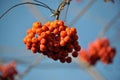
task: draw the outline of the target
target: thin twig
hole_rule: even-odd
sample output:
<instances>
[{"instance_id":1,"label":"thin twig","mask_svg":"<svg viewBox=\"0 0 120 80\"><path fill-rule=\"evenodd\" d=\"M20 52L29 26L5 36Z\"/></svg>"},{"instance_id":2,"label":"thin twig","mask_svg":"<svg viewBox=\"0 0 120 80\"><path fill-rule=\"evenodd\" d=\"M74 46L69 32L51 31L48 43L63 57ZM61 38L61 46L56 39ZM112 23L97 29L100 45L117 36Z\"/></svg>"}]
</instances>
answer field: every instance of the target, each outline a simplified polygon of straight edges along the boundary
<instances>
[{"instance_id":1,"label":"thin twig","mask_svg":"<svg viewBox=\"0 0 120 80\"><path fill-rule=\"evenodd\" d=\"M43 57L43 55L41 55L37 58L36 59L23 73L17 75L19 76L16 76L20 79L22 79L26 74L27 76L27 72L28 74L32 69L38 65L40 61Z\"/></svg>"},{"instance_id":2,"label":"thin twig","mask_svg":"<svg viewBox=\"0 0 120 80\"><path fill-rule=\"evenodd\" d=\"M54 10L49 7L49 6L44 3L37 0L34 0L34 1L44 5L45 7L46 5L46 9L47 8L52 12L54 12Z\"/></svg>"},{"instance_id":3,"label":"thin twig","mask_svg":"<svg viewBox=\"0 0 120 80\"><path fill-rule=\"evenodd\" d=\"M54 11L46 6L47 5L42 4L38 3L40 4L36 3L30 2L25 2L23 3L19 3L11 7L3 13L0 17L0 19L11 10L16 7L21 5L30 4L34 5L41 6L48 9L52 12Z\"/></svg>"},{"instance_id":4,"label":"thin twig","mask_svg":"<svg viewBox=\"0 0 120 80\"><path fill-rule=\"evenodd\" d=\"M82 9L82 12L81 10L77 16L74 17L76 18L73 18L68 26L73 26L73 24L74 24L79 20L77 19L81 19L79 18L84 15L87 10L92 6L95 1L98 1L96 0L90 0L88 4Z\"/></svg>"},{"instance_id":5,"label":"thin twig","mask_svg":"<svg viewBox=\"0 0 120 80\"><path fill-rule=\"evenodd\" d=\"M88 65L87 63L83 63L80 59L77 59L76 61L78 65L79 63L79 66L85 70L85 71L89 73L90 76L91 74L91 77L95 80L105 80L103 76L92 66Z\"/></svg>"},{"instance_id":6,"label":"thin twig","mask_svg":"<svg viewBox=\"0 0 120 80\"><path fill-rule=\"evenodd\" d=\"M67 10L66 8L65 15L63 21L66 22L67 16L69 5L67 5Z\"/></svg>"},{"instance_id":7,"label":"thin twig","mask_svg":"<svg viewBox=\"0 0 120 80\"><path fill-rule=\"evenodd\" d=\"M56 20L60 19L59 18L59 17L61 10L63 10L66 5L70 5L71 0L65 0L61 2L56 11L53 12L51 16L56 16Z\"/></svg>"},{"instance_id":8,"label":"thin twig","mask_svg":"<svg viewBox=\"0 0 120 80\"><path fill-rule=\"evenodd\" d=\"M0 19L12 9L16 7L21 5L28 4L38 5L39 4L28 2L24 2L26 3L20 3L13 6L3 13L0 17ZM41 4L40 6L42 6Z\"/></svg>"},{"instance_id":9,"label":"thin twig","mask_svg":"<svg viewBox=\"0 0 120 80\"><path fill-rule=\"evenodd\" d=\"M106 33L108 29L120 18L120 12L118 12L117 15L114 16L102 29L98 35L98 37L103 37L105 33L105 31Z\"/></svg>"},{"instance_id":10,"label":"thin twig","mask_svg":"<svg viewBox=\"0 0 120 80\"><path fill-rule=\"evenodd\" d=\"M41 12L42 11L38 10L36 6L32 5L26 5L31 12L35 18L39 21L39 20L43 23L47 22L47 20ZM30 0L23 0L24 2L28 1L32 1Z\"/></svg>"},{"instance_id":11,"label":"thin twig","mask_svg":"<svg viewBox=\"0 0 120 80\"><path fill-rule=\"evenodd\" d=\"M113 0L104 0L104 2L109 2L112 1L110 2L115 3L115 1Z\"/></svg>"}]
</instances>

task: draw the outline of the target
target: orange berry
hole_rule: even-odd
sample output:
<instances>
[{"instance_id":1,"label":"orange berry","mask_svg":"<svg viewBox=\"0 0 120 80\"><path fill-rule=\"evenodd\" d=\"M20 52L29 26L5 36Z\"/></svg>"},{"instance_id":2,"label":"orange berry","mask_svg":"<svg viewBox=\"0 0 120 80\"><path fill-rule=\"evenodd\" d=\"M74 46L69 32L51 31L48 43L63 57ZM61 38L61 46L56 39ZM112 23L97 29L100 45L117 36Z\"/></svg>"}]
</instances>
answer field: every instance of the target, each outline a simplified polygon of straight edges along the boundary
<instances>
[{"instance_id":1,"label":"orange berry","mask_svg":"<svg viewBox=\"0 0 120 80\"><path fill-rule=\"evenodd\" d=\"M52 32L54 29L51 25L48 27L50 32Z\"/></svg>"},{"instance_id":2,"label":"orange berry","mask_svg":"<svg viewBox=\"0 0 120 80\"><path fill-rule=\"evenodd\" d=\"M66 27L65 31L68 32L70 31L70 28L68 27Z\"/></svg>"},{"instance_id":3,"label":"orange berry","mask_svg":"<svg viewBox=\"0 0 120 80\"><path fill-rule=\"evenodd\" d=\"M110 46L106 48L105 46L106 49L106 53L107 51L108 53L112 51L112 48Z\"/></svg>"},{"instance_id":4,"label":"orange berry","mask_svg":"<svg viewBox=\"0 0 120 80\"><path fill-rule=\"evenodd\" d=\"M60 41L60 46L65 46L66 44L67 43L63 40Z\"/></svg>"},{"instance_id":5,"label":"orange berry","mask_svg":"<svg viewBox=\"0 0 120 80\"><path fill-rule=\"evenodd\" d=\"M44 25L43 27L42 25L42 31L47 31L48 29L48 27Z\"/></svg>"},{"instance_id":6,"label":"orange berry","mask_svg":"<svg viewBox=\"0 0 120 80\"><path fill-rule=\"evenodd\" d=\"M60 37L60 40L64 40L64 37Z\"/></svg>"},{"instance_id":7,"label":"orange berry","mask_svg":"<svg viewBox=\"0 0 120 80\"><path fill-rule=\"evenodd\" d=\"M33 43L32 42L32 47L37 47L37 44Z\"/></svg>"},{"instance_id":8,"label":"orange berry","mask_svg":"<svg viewBox=\"0 0 120 80\"><path fill-rule=\"evenodd\" d=\"M54 23L58 23L59 20L54 20Z\"/></svg>"},{"instance_id":9,"label":"orange berry","mask_svg":"<svg viewBox=\"0 0 120 80\"><path fill-rule=\"evenodd\" d=\"M28 37L32 38L36 35L32 32L28 34Z\"/></svg>"},{"instance_id":10,"label":"orange berry","mask_svg":"<svg viewBox=\"0 0 120 80\"><path fill-rule=\"evenodd\" d=\"M46 31L46 34L49 35L52 33L50 31Z\"/></svg>"},{"instance_id":11,"label":"orange berry","mask_svg":"<svg viewBox=\"0 0 120 80\"><path fill-rule=\"evenodd\" d=\"M46 46L42 44L40 46L40 50L42 51L46 51Z\"/></svg>"},{"instance_id":12,"label":"orange berry","mask_svg":"<svg viewBox=\"0 0 120 80\"><path fill-rule=\"evenodd\" d=\"M99 37L94 43L95 46L97 50L100 50L102 48L102 44L103 44L101 39Z\"/></svg>"},{"instance_id":13,"label":"orange berry","mask_svg":"<svg viewBox=\"0 0 120 80\"><path fill-rule=\"evenodd\" d=\"M58 19L57 23L62 26L64 25L64 22L59 20Z\"/></svg>"},{"instance_id":14,"label":"orange berry","mask_svg":"<svg viewBox=\"0 0 120 80\"><path fill-rule=\"evenodd\" d=\"M42 32L42 29L41 28L37 28L39 29L36 29L36 32L39 36Z\"/></svg>"},{"instance_id":15,"label":"orange berry","mask_svg":"<svg viewBox=\"0 0 120 80\"><path fill-rule=\"evenodd\" d=\"M58 29L54 29L53 32L54 34L58 34L59 33Z\"/></svg>"},{"instance_id":16,"label":"orange berry","mask_svg":"<svg viewBox=\"0 0 120 80\"><path fill-rule=\"evenodd\" d=\"M28 34L32 32L32 29L28 29L27 31L27 35Z\"/></svg>"},{"instance_id":17,"label":"orange berry","mask_svg":"<svg viewBox=\"0 0 120 80\"><path fill-rule=\"evenodd\" d=\"M27 40L26 36L23 40L24 44L26 44Z\"/></svg>"},{"instance_id":18,"label":"orange berry","mask_svg":"<svg viewBox=\"0 0 120 80\"><path fill-rule=\"evenodd\" d=\"M55 22L50 22L50 26L52 26L54 23Z\"/></svg>"},{"instance_id":19,"label":"orange berry","mask_svg":"<svg viewBox=\"0 0 120 80\"><path fill-rule=\"evenodd\" d=\"M32 27L32 32L36 33L36 30L37 28Z\"/></svg>"},{"instance_id":20,"label":"orange berry","mask_svg":"<svg viewBox=\"0 0 120 80\"><path fill-rule=\"evenodd\" d=\"M38 39L34 37L32 39L32 43L37 43L38 41Z\"/></svg>"},{"instance_id":21,"label":"orange berry","mask_svg":"<svg viewBox=\"0 0 120 80\"><path fill-rule=\"evenodd\" d=\"M40 41L41 44L46 44L46 42L47 42L45 38L42 38Z\"/></svg>"},{"instance_id":22,"label":"orange berry","mask_svg":"<svg viewBox=\"0 0 120 80\"><path fill-rule=\"evenodd\" d=\"M65 42L68 42L70 39L69 35L68 37L67 35L64 39Z\"/></svg>"},{"instance_id":23,"label":"orange berry","mask_svg":"<svg viewBox=\"0 0 120 80\"><path fill-rule=\"evenodd\" d=\"M32 39L28 37L27 38L27 42L30 43L32 42Z\"/></svg>"},{"instance_id":24,"label":"orange berry","mask_svg":"<svg viewBox=\"0 0 120 80\"><path fill-rule=\"evenodd\" d=\"M70 36L73 34L74 34L71 30L69 31L67 31L67 35Z\"/></svg>"},{"instance_id":25,"label":"orange berry","mask_svg":"<svg viewBox=\"0 0 120 80\"><path fill-rule=\"evenodd\" d=\"M31 43L26 43L26 45L27 49L31 49Z\"/></svg>"},{"instance_id":26,"label":"orange berry","mask_svg":"<svg viewBox=\"0 0 120 80\"><path fill-rule=\"evenodd\" d=\"M31 49L33 53L36 53L37 51L38 50L34 47L31 48Z\"/></svg>"},{"instance_id":27,"label":"orange berry","mask_svg":"<svg viewBox=\"0 0 120 80\"><path fill-rule=\"evenodd\" d=\"M95 49L88 50L89 54L87 55L92 56L97 56L98 54L97 55L97 50L96 49Z\"/></svg>"},{"instance_id":28,"label":"orange berry","mask_svg":"<svg viewBox=\"0 0 120 80\"><path fill-rule=\"evenodd\" d=\"M94 43L90 43L88 47L88 50L90 50L93 49L91 50L96 49L96 47Z\"/></svg>"},{"instance_id":29,"label":"orange berry","mask_svg":"<svg viewBox=\"0 0 120 80\"><path fill-rule=\"evenodd\" d=\"M67 34L67 32L65 31L61 31L60 34L61 37L65 37Z\"/></svg>"},{"instance_id":30,"label":"orange berry","mask_svg":"<svg viewBox=\"0 0 120 80\"><path fill-rule=\"evenodd\" d=\"M109 46L109 40L106 38L105 37L102 41L104 46L107 46L105 47Z\"/></svg>"},{"instance_id":31,"label":"orange berry","mask_svg":"<svg viewBox=\"0 0 120 80\"><path fill-rule=\"evenodd\" d=\"M54 22L53 22L52 26L53 28L57 28L58 26L58 24Z\"/></svg>"},{"instance_id":32,"label":"orange berry","mask_svg":"<svg viewBox=\"0 0 120 80\"><path fill-rule=\"evenodd\" d=\"M34 22L33 25L34 28L38 28L42 26L40 22Z\"/></svg>"},{"instance_id":33,"label":"orange berry","mask_svg":"<svg viewBox=\"0 0 120 80\"><path fill-rule=\"evenodd\" d=\"M49 21L44 25L46 26L50 26L51 21L50 23Z\"/></svg>"},{"instance_id":34,"label":"orange berry","mask_svg":"<svg viewBox=\"0 0 120 80\"><path fill-rule=\"evenodd\" d=\"M65 26L59 26L59 31L64 31L65 30Z\"/></svg>"},{"instance_id":35,"label":"orange berry","mask_svg":"<svg viewBox=\"0 0 120 80\"><path fill-rule=\"evenodd\" d=\"M76 31L77 33L76 28L72 28L70 29L72 33L76 33Z\"/></svg>"},{"instance_id":36,"label":"orange berry","mask_svg":"<svg viewBox=\"0 0 120 80\"><path fill-rule=\"evenodd\" d=\"M38 37L39 42L42 38L42 36L38 36Z\"/></svg>"},{"instance_id":37,"label":"orange berry","mask_svg":"<svg viewBox=\"0 0 120 80\"><path fill-rule=\"evenodd\" d=\"M42 32L40 36L43 38L45 38L46 37L46 33L44 32Z\"/></svg>"},{"instance_id":38,"label":"orange berry","mask_svg":"<svg viewBox=\"0 0 120 80\"><path fill-rule=\"evenodd\" d=\"M80 57L79 55L80 59L84 62L87 62L88 64L88 59L89 61L87 53L88 55L88 52L87 51L82 49L80 52Z\"/></svg>"}]
</instances>

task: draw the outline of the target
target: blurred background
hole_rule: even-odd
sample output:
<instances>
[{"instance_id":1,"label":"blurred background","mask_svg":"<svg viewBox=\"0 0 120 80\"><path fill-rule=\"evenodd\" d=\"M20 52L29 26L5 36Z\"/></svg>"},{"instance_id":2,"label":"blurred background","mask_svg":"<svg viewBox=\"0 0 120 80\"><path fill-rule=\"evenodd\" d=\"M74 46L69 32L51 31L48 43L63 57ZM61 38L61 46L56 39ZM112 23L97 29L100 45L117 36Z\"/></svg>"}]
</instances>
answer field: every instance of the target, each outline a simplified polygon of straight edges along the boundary
<instances>
[{"instance_id":1,"label":"blurred background","mask_svg":"<svg viewBox=\"0 0 120 80\"><path fill-rule=\"evenodd\" d=\"M32 54L32 52L26 49L26 48L23 42L23 39L26 35L26 31L27 29L32 27L32 23L38 21L44 23L48 21L52 21L56 19L54 17L50 17L51 13L48 9L39 6L31 5L22 5L13 9L0 19L0 63L7 63L11 61L16 61L17 63L17 69L19 73L21 73L25 71L32 63L36 62L36 58L39 64L35 66L22 78L19 80L72 80L94 80L93 76L91 76L92 72L90 74L89 71L84 69L82 65L78 65L79 61L73 60L71 64L65 63L63 64L58 61L53 61L53 60L43 56L39 54ZM95 40L100 32L105 31L103 36L104 36L108 38L110 40L110 44L111 46L116 48L117 49L117 53L114 59L112 64L106 65L101 62L97 62L97 64L93 67L104 79L105 80L119 80L120 78L120 48L120 0L113 0L116 2L112 3L111 1L105 2L103 1L105 0L72 0L67 13L66 20L65 18L67 7L65 7L60 16L60 20L65 20L65 24L71 26L69 27L74 27L77 29L77 33L79 37L79 43L81 47L87 49L89 43ZM35 2L31 0L0 0L0 15L1 15L8 9L14 5L20 3L28 1ZM52 9L56 10L58 6L63 0L38 0L46 4L52 8ZM107 25L107 29L104 31L104 30Z\"/></svg>"}]
</instances>

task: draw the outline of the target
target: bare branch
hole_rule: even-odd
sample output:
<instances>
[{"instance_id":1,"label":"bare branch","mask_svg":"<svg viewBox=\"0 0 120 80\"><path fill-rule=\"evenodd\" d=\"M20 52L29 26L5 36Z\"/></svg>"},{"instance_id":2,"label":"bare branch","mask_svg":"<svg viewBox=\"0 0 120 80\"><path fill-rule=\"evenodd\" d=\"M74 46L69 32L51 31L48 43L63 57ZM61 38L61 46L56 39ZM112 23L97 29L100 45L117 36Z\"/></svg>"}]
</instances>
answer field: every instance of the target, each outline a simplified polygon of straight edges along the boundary
<instances>
[{"instance_id":1,"label":"bare branch","mask_svg":"<svg viewBox=\"0 0 120 80\"><path fill-rule=\"evenodd\" d=\"M113 0L104 0L104 2L110 2L115 3L115 1Z\"/></svg>"},{"instance_id":2,"label":"bare branch","mask_svg":"<svg viewBox=\"0 0 120 80\"><path fill-rule=\"evenodd\" d=\"M83 63L80 59L76 58L78 59L76 61L79 66L87 72L90 73L88 74L92 76L90 77L93 77L94 80L105 80L103 76L92 66L88 65L87 63Z\"/></svg>"},{"instance_id":3,"label":"bare branch","mask_svg":"<svg viewBox=\"0 0 120 80\"><path fill-rule=\"evenodd\" d=\"M41 21L43 23L47 22L47 20L44 16L40 11L41 10L39 10L33 5L26 5L34 16L35 16L36 19ZM32 0L23 0L25 2L30 1Z\"/></svg>"},{"instance_id":4,"label":"bare branch","mask_svg":"<svg viewBox=\"0 0 120 80\"><path fill-rule=\"evenodd\" d=\"M65 10L65 15L63 21L66 22L67 15L69 6L68 4L66 11Z\"/></svg>"},{"instance_id":5,"label":"bare branch","mask_svg":"<svg viewBox=\"0 0 120 80\"><path fill-rule=\"evenodd\" d=\"M92 6L95 1L98 1L96 0L90 0L88 4L82 9L82 12L81 10L77 16L74 16L76 17L72 19L69 25L70 26L71 26L77 22L79 20L77 19L81 19L79 18L84 15L87 10Z\"/></svg>"},{"instance_id":6,"label":"bare branch","mask_svg":"<svg viewBox=\"0 0 120 80\"><path fill-rule=\"evenodd\" d=\"M120 18L120 12L118 12L117 15L114 16L102 29L98 35L98 37L103 37L103 36L105 33L105 31L106 33L108 29Z\"/></svg>"}]
</instances>

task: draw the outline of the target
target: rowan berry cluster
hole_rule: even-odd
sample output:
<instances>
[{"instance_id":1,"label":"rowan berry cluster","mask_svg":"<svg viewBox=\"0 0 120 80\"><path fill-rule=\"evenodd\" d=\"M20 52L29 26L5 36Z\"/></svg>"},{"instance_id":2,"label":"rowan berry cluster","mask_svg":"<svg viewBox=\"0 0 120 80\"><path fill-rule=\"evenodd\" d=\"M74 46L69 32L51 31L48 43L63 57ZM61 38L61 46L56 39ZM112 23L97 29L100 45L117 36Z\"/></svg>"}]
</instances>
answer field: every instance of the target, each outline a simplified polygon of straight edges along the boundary
<instances>
[{"instance_id":1,"label":"rowan berry cluster","mask_svg":"<svg viewBox=\"0 0 120 80\"><path fill-rule=\"evenodd\" d=\"M80 58L84 61L90 64L90 65L94 65L98 60L101 60L104 64L108 64L113 62L112 61L116 53L116 49L111 47L110 46L109 40L106 38L98 38L98 39L94 41L94 42L89 45L88 50L81 50L80 53Z\"/></svg>"},{"instance_id":2,"label":"rowan berry cluster","mask_svg":"<svg viewBox=\"0 0 120 80\"><path fill-rule=\"evenodd\" d=\"M77 57L78 55L78 50L79 52L81 48L78 42L78 38L76 28L71 28L67 26L65 26L63 21L59 20L56 20L52 22L47 22L47 23L43 25L39 22L37 22L33 23L33 24L32 28L27 30L27 35L24 39L24 43L26 44L27 49L29 49L34 53L39 52L37 53L42 53L44 55L48 56L48 57L53 59L54 60L61 60L59 61L63 63L65 62L69 63L73 60L71 59L73 58L69 57L69 53L73 53L72 54L73 57Z\"/></svg>"},{"instance_id":3,"label":"rowan berry cluster","mask_svg":"<svg viewBox=\"0 0 120 80\"><path fill-rule=\"evenodd\" d=\"M0 80L14 80L14 76L18 73L17 72L15 68L16 68L16 63L15 62L11 62L5 65L0 66L0 72L1 72L0 76Z\"/></svg>"}]
</instances>

